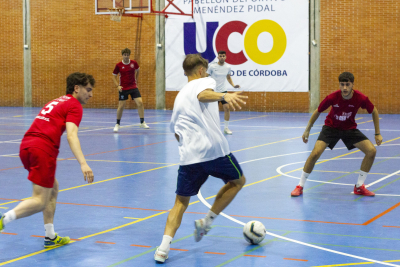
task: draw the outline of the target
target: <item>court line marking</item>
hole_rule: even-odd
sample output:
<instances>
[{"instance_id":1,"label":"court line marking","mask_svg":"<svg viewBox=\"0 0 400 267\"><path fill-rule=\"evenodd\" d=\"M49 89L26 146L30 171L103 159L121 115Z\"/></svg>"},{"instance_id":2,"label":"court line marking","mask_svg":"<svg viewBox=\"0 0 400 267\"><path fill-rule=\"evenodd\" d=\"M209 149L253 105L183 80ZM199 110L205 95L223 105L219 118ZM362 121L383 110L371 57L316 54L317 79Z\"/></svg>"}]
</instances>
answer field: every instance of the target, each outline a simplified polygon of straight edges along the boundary
<instances>
[{"instance_id":1,"label":"court line marking","mask_svg":"<svg viewBox=\"0 0 400 267\"><path fill-rule=\"evenodd\" d=\"M371 186L386 179L391 177L399 173L400 173L400 170L397 171L382 178L376 181L369 184L368 186Z\"/></svg>"},{"instance_id":2,"label":"court line marking","mask_svg":"<svg viewBox=\"0 0 400 267\"><path fill-rule=\"evenodd\" d=\"M372 218L364 223L363 224L363 225L367 225L378 219L391 211L400 206L400 202L398 203L381 213Z\"/></svg>"},{"instance_id":3,"label":"court line marking","mask_svg":"<svg viewBox=\"0 0 400 267\"><path fill-rule=\"evenodd\" d=\"M372 262L361 262L359 263L355 263L339 264L330 265L316 266L311 266L314 267L331 267L348 266L360 265L369 264L375 264ZM385 262L399 262L400 260L389 260L387 261L382 261ZM396 266L398 266L397 264Z\"/></svg>"},{"instance_id":4,"label":"court line marking","mask_svg":"<svg viewBox=\"0 0 400 267\"><path fill-rule=\"evenodd\" d=\"M94 236L116 230L127 226L133 224L152 218L167 213L165 212L161 212L156 214L155 214L139 220L126 224L110 229L81 238L79 239L85 239ZM0 266L13 262L29 257L37 255L47 251L50 250L57 248L56 246L55 248L51 248L43 250L27 255L18 258L2 263L0 263ZM263 180L252 183L253 184L254 184L281 176L282 175L277 175L272 177L264 179ZM333 159L341 157L350 154L360 151L360 150L352 152L333 158ZM400 139L400 137L384 142L385 143L398 139ZM200 201L195 201L191 203L188 204L190 205L194 204L199 202ZM168 167L170 166L162 166L164 167L154 168L156 169ZM215 197L216 195L209 197L205 199L209 199ZM77 187L67 189L63 190L63 191L72 189ZM87 185L77 186L80 187L86 186L89 184L85 184ZM109 180L113 180L117 178L110 178L112 179L107 179ZM121 176L123 177L130 176L132 175L125 175L127 176ZM0 204L1 205L8 204L6 203L2 203L4 204ZM140 253L139 255L133 257L137 257L141 255ZM399 266L397 265L389 265L392 266ZM239 223L241 221L235 220ZM286 139L285 141L288 140L292 140L290 139ZM329 161L331 159L329 159L325 161ZM146 170L148 171L143 171L146 172L151 170ZM297 138L293 138L291 139L295 139ZM231 218L234 220L236 219ZM74 241L70 242L73 243ZM247 185L248 186L252 184ZM322 163L324 162L319 162ZM328 249L323 249L326 250Z\"/></svg>"},{"instance_id":5,"label":"court line marking","mask_svg":"<svg viewBox=\"0 0 400 267\"><path fill-rule=\"evenodd\" d=\"M289 238L271 233L271 232L266 231L266 235L267 234L271 236L285 240L299 244L310 247L329 252L358 259L373 262L384 265L391 266L400 266L398 265L392 264L367 258L354 255L322 247L303 242ZM229 216L225 214L226 213L221 212L220 215L232 221L244 226L246 224ZM211 206L203 197L200 190L197 196L200 200L206 207L211 208Z\"/></svg>"},{"instance_id":6,"label":"court line marking","mask_svg":"<svg viewBox=\"0 0 400 267\"><path fill-rule=\"evenodd\" d=\"M103 180L102 181L94 182L90 184L85 184L77 186L64 189L58 191L61 192L66 191L74 189L88 186L92 186L92 185L106 182L126 177L133 176L139 174L148 172L160 169L165 168L176 165L179 165L177 164L173 164L171 165L163 166L155 168L148 170L138 172L121 176ZM19 201L10 201L12 202L1 203L0 206L9 204L14 203ZM25 200L30 198L32 197L28 197L26 198L20 200Z\"/></svg>"}]
</instances>

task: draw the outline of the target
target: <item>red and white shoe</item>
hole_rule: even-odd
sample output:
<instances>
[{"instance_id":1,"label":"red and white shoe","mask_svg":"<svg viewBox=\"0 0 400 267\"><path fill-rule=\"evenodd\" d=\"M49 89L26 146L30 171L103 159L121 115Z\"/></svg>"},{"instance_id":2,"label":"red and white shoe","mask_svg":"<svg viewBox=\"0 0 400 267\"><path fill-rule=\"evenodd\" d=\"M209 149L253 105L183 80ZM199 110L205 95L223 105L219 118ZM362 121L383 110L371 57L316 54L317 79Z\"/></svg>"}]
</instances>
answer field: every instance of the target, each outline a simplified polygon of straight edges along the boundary
<instances>
[{"instance_id":1,"label":"red and white shoe","mask_svg":"<svg viewBox=\"0 0 400 267\"><path fill-rule=\"evenodd\" d=\"M299 185L297 185L295 189L291 192L291 196L294 197L295 197L299 196L303 194L303 187Z\"/></svg>"},{"instance_id":2,"label":"red and white shoe","mask_svg":"<svg viewBox=\"0 0 400 267\"><path fill-rule=\"evenodd\" d=\"M355 184L354 190L354 194L358 195L371 196L375 196L375 193L370 191L366 188L364 184L362 186L358 187L357 188Z\"/></svg>"},{"instance_id":3,"label":"red and white shoe","mask_svg":"<svg viewBox=\"0 0 400 267\"><path fill-rule=\"evenodd\" d=\"M168 258L168 252L165 252L158 249L160 248L157 248L154 255L154 260L159 263L164 263Z\"/></svg>"}]
</instances>

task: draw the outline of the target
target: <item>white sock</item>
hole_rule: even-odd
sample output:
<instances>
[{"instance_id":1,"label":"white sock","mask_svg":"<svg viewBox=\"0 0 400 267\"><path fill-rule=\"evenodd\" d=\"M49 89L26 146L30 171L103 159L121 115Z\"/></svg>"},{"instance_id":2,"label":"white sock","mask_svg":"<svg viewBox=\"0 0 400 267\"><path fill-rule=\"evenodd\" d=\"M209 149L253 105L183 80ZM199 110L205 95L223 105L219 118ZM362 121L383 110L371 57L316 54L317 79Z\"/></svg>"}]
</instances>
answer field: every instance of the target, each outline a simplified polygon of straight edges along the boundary
<instances>
[{"instance_id":1,"label":"white sock","mask_svg":"<svg viewBox=\"0 0 400 267\"><path fill-rule=\"evenodd\" d=\"M358 180L356 186L357 187L359 187L363 185L367 177L368 173L369 172L365 172L360 170Z\"/></svg>"},{"instance_id":2,"label":"white sock","mask_svg":"<svg viewBox=\"0 0 400 267\"><path fill-rule=\"evenodd\" d=\"M311 173L305 173L303 170L302 173L299 184L301 187L304 187L306 180L310 174Z\"/></svg>"},{"instance_id":3,"label":"white sock","mask_svg":"<svg viewBox=\"0 0 400 267\"><path fill-rule=\"evenodd\" d=\"M170 249L170 245L173 239L173 237L167 235L163 235L163 237L160 247L159 245L159 250L163 251L168 253Z\"/></svg>"},{"instance_id":4,"label":"white sock","mask_svg":"<svg viewBox=\"0 0 400 267\"><path fill-rule=\"evenodd\" d=\"M6 225L10 222L16 220L16 215L14 210L11 210L7 212L3 215L5 216L3 220L4 225Z\"/></svg>"},{"instance_id":5,"label":"white sock","mask_svg":"<svg viewBox=\"0 0 400 267\"><path fill-rule=\"evenodd\" d=\"M45 230L45 236L51 239L54 239L56 236L54 229L54 225L50 223L49 224L45 224L44 226Z\"/></svg>"},{"instance_id":6,"label":"white sock","mask_svg":"<svg viewBox=\"0 0 400 267\"><path fill-rule=\"evenodd\" d=\"M218 215L216 214L210 210L209 210L205 218L204 218L206 226L210 226Z\"/></svg>"},{"instance_id":7,"label":"white sock","mask_svg":"<svg viewBox=\"0 0 400 267\"><path fill-rule=\"evenodd\" d=\"M226 121L224 121L225 127L226 128L228 128L229 125L229 121L224 120Z\"/></svg>"}]
</instances>

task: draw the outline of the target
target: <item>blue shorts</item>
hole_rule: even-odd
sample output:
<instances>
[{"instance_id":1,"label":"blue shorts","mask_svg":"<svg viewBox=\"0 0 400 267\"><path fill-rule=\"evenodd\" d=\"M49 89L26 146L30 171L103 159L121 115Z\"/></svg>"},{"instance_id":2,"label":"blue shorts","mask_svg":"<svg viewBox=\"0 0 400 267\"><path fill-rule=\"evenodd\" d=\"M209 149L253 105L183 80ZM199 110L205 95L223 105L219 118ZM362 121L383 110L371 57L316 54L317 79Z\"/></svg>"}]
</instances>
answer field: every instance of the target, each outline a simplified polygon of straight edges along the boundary
<instances>
[{"instance_id":1,"label":"blue shorts","mask_svg":"<svg viewBox=\"0 0 400 267\"><path fill-rule=\"evenodd\" d=\"M192 196L197 195L201 187L207 179L209 175L222 179L226 183L230 181L239 179L243 174L243 172L235 157L231 154L210 161L193 164L188 165L180 166L178 172L178 177L176 194L182 196Z\"/></svg>"}]
</instances>

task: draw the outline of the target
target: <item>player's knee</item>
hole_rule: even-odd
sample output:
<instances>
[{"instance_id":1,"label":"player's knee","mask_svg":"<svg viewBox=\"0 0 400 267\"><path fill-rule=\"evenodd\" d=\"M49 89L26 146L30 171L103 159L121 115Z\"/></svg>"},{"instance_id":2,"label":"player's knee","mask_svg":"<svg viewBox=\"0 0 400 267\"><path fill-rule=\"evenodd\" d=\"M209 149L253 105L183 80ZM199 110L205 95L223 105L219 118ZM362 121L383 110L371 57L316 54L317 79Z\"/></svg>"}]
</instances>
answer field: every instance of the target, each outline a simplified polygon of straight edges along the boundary
<instances>
[{"instance_id":1,"label":"player's knee","mask_svg":"<svg viewBox=\"0 0 400 267\"><path fill-rule=\"evenodd\" d=\"M370 157L374 157L376 156L376 152L377 152L375 147L373 146L366 151L366 155Z\"/></svg>"},{"instance_id":2,"label":"player's knee","mask_svg":"<svg viewBox=\"0 0 400 267\"><path fill-rule=\"evenodd\" d=\"M309 156L311 160L316 161L318 160L321 154L321 153L318 152L320 151L315 151L315 150L311 152L310 156Z\"/></svg>"},{"instance_id":3,"label":"player's knee","mask_svg":"<svg viewBox=\"0 0 400 267\"><path fill-rule=\"evenodd\" d=\"M137 106L138 107L142 107L143 106L143 102L142 101L138 101L136 102Z\"/></svg>"}]
</instances>

